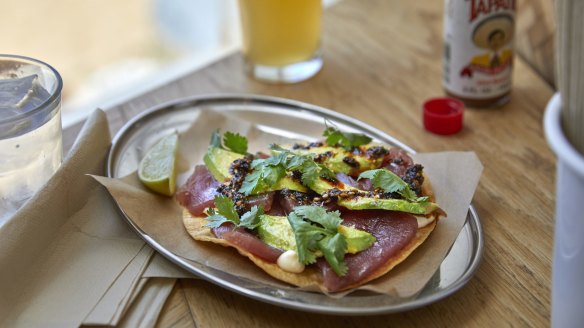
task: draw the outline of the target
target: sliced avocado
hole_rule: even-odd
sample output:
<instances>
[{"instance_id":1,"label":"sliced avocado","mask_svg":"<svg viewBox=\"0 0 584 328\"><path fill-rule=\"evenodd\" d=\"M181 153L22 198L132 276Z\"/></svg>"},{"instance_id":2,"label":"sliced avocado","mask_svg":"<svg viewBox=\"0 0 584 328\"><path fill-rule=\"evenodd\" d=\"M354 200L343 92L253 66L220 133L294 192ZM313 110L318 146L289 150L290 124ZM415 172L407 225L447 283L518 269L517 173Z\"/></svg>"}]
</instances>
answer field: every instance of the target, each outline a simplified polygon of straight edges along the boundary
<instances>
[{"instance_id":1,"label":"sliced avocado","mask_svg":"<svg viewBox=\"0 0 584 328\"><path fill-rule=\"evenodd\" d=\"M269 245L284 250L296 250L296 242L293 230L288 220L285 216L278 216L262 215L260 218L260 223L257 229L259 238ZM375 237L367 232L346 226L339 226L339 233L346 237L348 253L356 253L364 250L368 248L376 241Z\"/></svg>"},{"instance_id":2,"label":"sliced avocado","mask_svg":"<svg viewBox=\"0 0 584 328\"><path fill-rule=\"evenodd\" d=\"M270 188L270 190L279 190L286 189L303 192L307 192L308 189L299 182L287 176L286 176L281 179L275 185Z\"/></svg>"},{"instance_id":3,"label":"sliced avocado","mask_svg":"<svg viewBox=\"0 0 584 328\"><path fill-rule=\"evenodd\" d=\"M439 208L437 204L430 202L413 203L402 199L382 199L363 197L356 197L349 199L339 199L337 204L351 210L379 209L405 212L415 214L428 214Z\"/></svg>"},{"instance_id":4,"label":"sliced avocado","mask_svg":"<svg viewBox=\"0 0 584 328\"><path fill-rule=\"evenodd\" d=\"M367 249L372 246L376 239L374 236L365 231L360 230L346 226L340 225L338 229L341 234L345 236L347 243L347 253L355 254L360 251Z\"/></svg>"},{"instance_id":5,"label":"sliced avocado","mask_svg":"<svg viewBox=\"0 0 584 328\"><path fill-rule=\"evenodd\" d=\"M260 223L257 228L259 238L269 245L284 250L296 250L296 242L294 233L286 217L284 216L278 216L262 215L260 218Z\"/></svg>"},{"instance_id":6,"label":"sliced avocado","mask_svg":"<svg viewBox=\"0 0 584 328\"><path fill-rule=\"evenodd\" d=\"M203 160L208 169L213 176L217 181L222 182L229 180L230 176L229 169L234 160L240 159L244 157L244 155L233 152L216 147L210 146L204 156Z\"/></svg>"},{"instance_id":7,"label":"sliced avocado","mask_svg":"<svg viewBox=\"0 0 584 328\"><path fill-rule=\"evenodd\" d=\"M340 190L358 190L339 181L331 181L321 177L317 178L319 179L316 179L310 188L314 191L319 194L323 194L330 190L331 189L336 188Z\"/></svg>"},{"instance_id":8,"label":"sliced avocado","mask_svg":"<svg viewBox=\"0 0 584 328\"><path fill-rule=\"evenodd\" d=\"M323 164L336 173L344 173L352 176L356 176L362 172L380 167L383 160L383 156L374 157L371 158L365 155L359 155L362 154L366 154L370 147L366 146L360 146L358 152L350 152L340 147L323 146L319 147L312 147L308 149L296 149L291 151L297 154L302 154L313 153L325 157Z\"/></svg>"}]
</instances>

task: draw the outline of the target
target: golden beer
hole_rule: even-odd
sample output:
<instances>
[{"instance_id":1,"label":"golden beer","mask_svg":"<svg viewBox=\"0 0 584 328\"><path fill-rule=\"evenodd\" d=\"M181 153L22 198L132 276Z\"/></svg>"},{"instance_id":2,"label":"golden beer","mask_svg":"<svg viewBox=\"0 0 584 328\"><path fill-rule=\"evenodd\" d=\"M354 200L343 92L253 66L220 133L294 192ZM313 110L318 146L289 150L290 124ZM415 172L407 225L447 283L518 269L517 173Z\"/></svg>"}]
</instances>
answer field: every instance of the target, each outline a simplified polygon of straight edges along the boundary
<instances>
[{"instance_id":1,"label":"golden beer","mask_svg":"<svg viewBox=\"0 0 584 328\"><path fill-rule=\"evenodd\" d=\"M275 70L280 72L272 72L275 76L280 75L279 82L296 82L307 78L313 75L320 69L322 62L320 54L321 21L322 9L321 0L240 0L239 3L242 23L243 41L243 52L252 74L258 78L272 80L270 77L256 76L258 72L264 71ZM299 68L303 72L285 72L293 67ZM285 75L295 75L294 81L287 80ZM309 76L301 77L305 73L309 73Z\"/></svg>"}]
</instances>

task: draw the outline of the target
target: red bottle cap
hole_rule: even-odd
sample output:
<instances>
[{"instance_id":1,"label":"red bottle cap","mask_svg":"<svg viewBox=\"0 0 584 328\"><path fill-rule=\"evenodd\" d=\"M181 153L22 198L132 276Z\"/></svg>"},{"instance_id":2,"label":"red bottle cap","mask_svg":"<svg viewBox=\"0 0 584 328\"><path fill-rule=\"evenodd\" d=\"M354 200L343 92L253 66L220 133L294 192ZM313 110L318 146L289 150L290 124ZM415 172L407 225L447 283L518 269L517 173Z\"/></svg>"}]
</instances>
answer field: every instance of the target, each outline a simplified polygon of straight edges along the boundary
<instances>
[{"instance_id":1,"label":"red bottle cap","mask_svg":"<svg viewBox=\"0 0 584 328\"><path fill-rule=\"evenodd\" d=\"M462 128L464 104L462 101L456 99L444 97L445 98L435 98L427 100L423 105L423 121L425 129L433 133L445 135L453 134L459 132Z\"/></svg>"}]
</instances>

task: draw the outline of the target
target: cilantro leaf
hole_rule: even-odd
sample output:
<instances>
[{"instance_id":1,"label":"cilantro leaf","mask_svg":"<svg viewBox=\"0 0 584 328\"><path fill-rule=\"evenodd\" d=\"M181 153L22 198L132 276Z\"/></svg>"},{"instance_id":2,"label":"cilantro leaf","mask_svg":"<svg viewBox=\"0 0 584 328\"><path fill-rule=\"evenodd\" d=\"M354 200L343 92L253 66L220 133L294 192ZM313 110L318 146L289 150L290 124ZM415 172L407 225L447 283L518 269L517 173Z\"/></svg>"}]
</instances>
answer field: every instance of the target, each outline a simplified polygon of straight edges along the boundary
<instances>
[{"instance_id":1,"label":"cilantro leaf","mask_svg":"<svg viewBox=\"0 0 584 328\"><path fill-rule=\"evenodd\" d=\"M329 146L333 146L340 145L347 150L351 150L352 148L367 144L371 142L373 139L363 134L344 132L341 131L333 125L334 126L328 126L328 123L332 125L329 121L327 124L327 127L323 133L323 136L326 137L326 142Z\"/></svg>"},{"instance_id":2,"label":"cilantro leaf","mask_svg":"<svg viewBox=\"0 0 584 328\"><path fill-rule=\"evenodd\" d=\"M205 224L205 227L214 228L216 228L220 226L224 223L228 221L224 216L217 213L214 209L211 208L207 210L207 213L208 217L206 218L207 222L207 224Z\"/></svg>"},{"instance_id":3,"label":"cilantro leaf","mask_svg":"<svg viewBox=\"0 0 584 328\"><path fill-rule=\"evenodd\" d=\"M416 193L408 186L405 186L407 187L400 191L398 193L407 200L411 202L416 202L418 197Z\"/></svg>"},{"instance_id":4,"label":"cilantro leaf","mask_svg":"<svg viewBox=\"0 0 584 328\"><path fill-rule=\"evenodd\" d=\"M424 202L428 201L429 197L418 197L414 191L409 186L409 185L398 176L392 172L386 169L375 169L362 172L357 179L368 178L372 181L372 186L376 188L380 188L387 192L396 192L406 200L410 202Z\"/></svg>"},{"instance_id":5,"label":"cilantro leaf","mask_svg":"<svg viewBox=\"0 0 584 328\"><path fill-rule=\"evenodd\" d=\"M326 143L331 146L334 146L338 144L342 144L343 135L342 134L339 130L335 130L337 129L331 127L327 127L323 133L323 136L326 137Z\"/></svg>"},{"instance_id":6,"label":"cilantro leaf","mask_svg":"<svg viewBox=\"0 0 584 328\"><path fill-rule=\"evenodd\" d=\"M217 211L213 208L208 209L207 212L208 217L205 219L209 222L204 226L211 228L217 228L226 222L230 222L237 226L253 230L259 225L259 217L265 213L262 207L254 206L247 212L243 214L240 218L235 209L235 205L229 197L219 195L215 197L215 206L217 207Z\"/></svg>"},{"instance_id":7,"label":"cilantro leaf","mask_svg":"<svg viewBox=\"0 0 584 328\"><path fill-rule=\"evenodd\" d=\"M302 167L302 171L301 180L303 184L307 186L312 187L312 184L318 179L319 175L319 167L316 165L312 165L307 163L301 166Z\"/></svg>"},{"instance_id":8,"label":"cilantro leaf","mask_svg":"<svg viewBox=\"0 0 584 328\"><path fill-rule=\"evenodd\" d=\"M316 154L311 153L305 154L296 154L278 145L270 145L270 150L278 152L279 156L284 156L286 169L289 171L299 170L301 174L301 181L306 186L311 187L317 179L321 176L329 178L336 178L335 174L323 164L319 164L314 161Z\"/></svg>"},{"instance_id":9,"label":"cilantro leaf","mask_svg":"<svg viewBox=\"0 0 584 328\"><path fill-rule=\"evenodd\" d=\"M320 170L319 175L330 179L336 179L336 174L330 169L323 164L319 164Z\"/></svg>"},{"instance_id":10,"label":"cilantro leaf","mask_svg":"<svg viewBox=\"0 0 584 328\"><path fill-rule=\"evenodd\" d=\"M380 188L387 192L398 192L404 189L408 186L401 178L390 171L385 169L375 169L362 172L357 179L359 180L363 178L368 178L372 181L372 186L376 188Z\"/></svg>"},{"instance_id":11,"label":"cilantro leaf","mask_svg":"<svg viewBox=\"0 0 584 328\"><path fill-rule=\"evenodd\" d=\"M251 173L246 176L239 191L245 195L249 195L253 194L257 190L261 190L265 188L265 183L263 183L262 172L256 169Z\"/></svg>"},{"instance_id":12,"label":"cilantro leaf","mask_svg":"<svg viewBox=\"0 0 584 328\"><path fill-rule=\"evenodd\" d=\"M243 154L243 155L247 154L248 146L248 142L247 138L237 133L229 132L224 133L223 140L225 147L232 151L236 153Z\"/></svg>"},{"instance_id":13,"label":"cilantro leaf","mask_svg":"<svg viewBox=\"0 0 584 328\"><path fill-rule=\"evenodd\" d=\"M266 159L257 159L253 161L251 166L253 170L251 173L246 176L239 191L245 195L257 194L267 190L270 187L277 183L281 178L285 176L286 172L285 166L281 162L285 161L285 157L277 156L275 157L270 157Z\"/></svg>"},{"instance_id":14,"label":"cilantro leaf","mask_svg":"<svg viewBox=\"0 0 584 328\"><path fill-rule=\"evenodd\" d=\"M245 213L241 216L240 225L241 226L251 230L255 229L259 224L260 223L259 218L260 216L264 214L263 207L253 206L250 211L249 211Z\"/></svg>"},{"instance_id":15,"label":"cilantro leaf","mask_svg":"<svg viewBox=\"0 0 584 328\"><path fill-rule=\"evenodd\" d=\"M343 276L347 274L348 268L344 261L344 256L347 251L347 243L345 238L341 233L337 233L331 237L326 237L318 242L319 249L322 251L326 261L330 264L334 272L339 276Z\"/></svg>"},{"instance_id":16,"label":"cilantro leaf","mask_svg":"<svg viewBox=\"0 0 584 328\"><path fill-rule=\"evenodd\" d=\"M299 259L302 264L310 264L316 261L317 251L321 251L326 260L337 275L342 276L346 275L347 271L347 267L343 260L347 249L347 243L345 237L338 232L338 228L342 221L339 211L332 212L328 212L323 208L316 206L298 206L287 216L293 231L294 231Z\"/></svg>"},{"instance_id":17,"label":"cilantro leaf","mask_svg":"<svg viewBox=\"0 0 584 328\"><path fill-rule=\"evenodd\" d=\"M230 132L226 132L223 136L223 143L222 140L220 130L216 129L211 135L210 146L219 148L241 154L246 155L248 148L248 142L247 138L237 133Z\"/></svg>"},{"instance_id":18,"label":"cilantro leaf","mask_svg":"<svg viewBox=\"0 0 584 328\"><path fill-rule=\"evenodd\" d=\"M418 197L416 198L416 202L428 202L430 198L429 196L421 196L423 197Z\"/></svg>"},{"instance_id":19,"label":"cilantro leaf","mask_svg":"<svg viewBox=\"0 0 584 328\"><path fill-rule=\"evenodd\" d=\"M317 258L315 253L318 249L317 245L318 241L322 238L323 234L318 228L313 227L310 223L305 221L293 212L288 215L288 220L294 232L296 243L299 261L304 264L310 264L315 263Z\"/></svg>"},{"instance_id":20,"label":"cilantro leaf","mask_svg":"<svg viewBox=\"0 0 584 328\"><path fill-rule=\"evenodd\" d=\"M294 208L294 213L315 223L317 223L324 228L328 232L332 234L336 233L339 225L341 224L342 220L338 211L328 212L324 208L317 206L298 206Z\"/></svg>"},{"instance_id":21,"label":"cilantro leaf","mask_svg":"<svg viewBox=\"0 0 584 328\"><path fill-rule=\"evenodd\" d=\"M276 165L281 165L285 166L288 160L289 150L285 150L281 152L274 156L272 156L264 160L267 165L278 166Z\"/></svg>"},{"instance_id":22,"label":"cilantro leaf","mask_svg":"<svg viewBox=\"0 0 584 328\"><path fill-rule=\"evenodd\" d=\"M287 169L293 170L295 169L301 171L301 181L305 186L312 187L319 177L326 177L331 179L335 179L336 175L327 167L325 165L316 163L314 160L314 154L310 154L306 155L293 155L292 160ZM297 165L291 165L297 163Z\"/></svg>"},{"instance_id":23,"label":"cilantro leaf","mask_svg":"<svg viewBox=\"0 0 584 328\"><path fill-rule=\"evenodd\" d=\"M218 210L219 214L224 216L230 221L235 222L233 223L239 224L239 216L235 210L235 205L229 197L220 195L215 197L215 205Z\"/></svg>"},{"instance_id":24,"label":"cilantro leaf","mask_svg":"<svg viewBox=\"0 0 584 328\"><path fill-rule=\"evenodd\" d=\"M225 222L231 222L239 226L240 220L239 216L235 210L235 205L231 199L225 196L220 195L215 197L215 204L217 211L211 208L207 212L208 215L207 220L209 223L205 226L212 228L218 227Z\"/></svg>"},{"instance_id":25,"label":"cilantro leaf","mask_svg":"<svg viewBox=\"0 0 584 328\"><path fill-rule=\"evenodd\" d=\"M352 146L354 147L369 144L372 140L373 139L363 134L346 133L342 134L344 135L349 139Z\"/></svg>"},{"instance_id":26,"label":"cilantro leaf","mask_svg":"<svg viewBox=\"0 0 584 328\"><path fill-rule=\"evenodd\" d=\"M279 153L280 152L289 152L289 150L277 144L273 143L274 144L270 144L268 148L271 150Z\"/></svg>"},{"instance_id":27,"label":"cilantro leaf","mask_svg":"<svg viewBox=\"0 0 584 328\"><path fill-rule=\"evenodd\" d=\"M265 168L265 172L266 172L263 177L263 179L267 187L271 187L275 185L282 178L286 175L286 168L280 165L276 165L278 166L269 166Z\"/></svg>"}]
</instances>

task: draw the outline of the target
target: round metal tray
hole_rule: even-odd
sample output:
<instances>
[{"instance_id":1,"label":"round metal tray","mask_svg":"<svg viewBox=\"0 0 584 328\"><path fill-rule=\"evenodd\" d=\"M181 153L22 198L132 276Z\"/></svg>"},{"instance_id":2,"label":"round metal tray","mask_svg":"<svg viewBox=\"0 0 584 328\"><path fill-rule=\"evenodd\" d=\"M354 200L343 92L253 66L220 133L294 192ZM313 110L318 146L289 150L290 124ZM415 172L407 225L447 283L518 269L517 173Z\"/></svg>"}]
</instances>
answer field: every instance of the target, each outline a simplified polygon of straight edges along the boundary
<instances>
[{"instance_id":1,"label":"round metal tray","mask_svg":"<svg viewBox=\"0 0 584 328\"><path fill-rule=\"evenodd\" d=\"M109 154L107 172L109 177L118 178L135 171L146 150L162 137L175 131L182 132L190 127L201 111L211 110L220 111L253 123L261 130L290 138L312 140L319 138L324 126L324 119L330 120L343 130L365 133L380 142L400 147L415 154L415 151L395 138L355 119L318 106L280 98L252 95L221 95L180 99L151 109L134 118L123 127L115 137ZM484 242L480 219L472 205L468 213L464 227L439 268L421 292L413 298L398 298L385 295L358 291L339 299L335 299L321 294L290 289L276 288L238 277L232 273L220 271L181 257L166 249L141 229L128 217L124 215L130 225L148 244L171 261L198 276L230 290L261 301L298 310L339 315L368 315L398 312L420 307L447 297L465 285L474 274L482 257ZM295 131L289 130L291 119L295 121ZM207 139L200 142L208 143Z\"/></svg>"}]
</instances>

